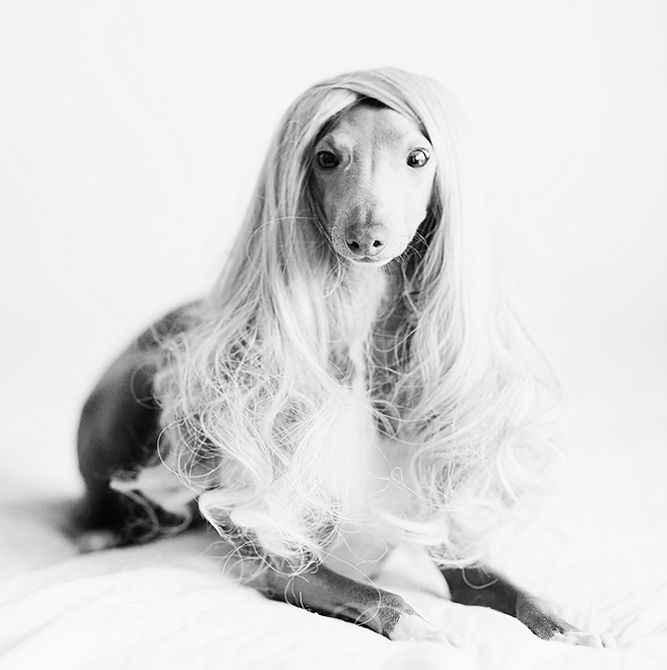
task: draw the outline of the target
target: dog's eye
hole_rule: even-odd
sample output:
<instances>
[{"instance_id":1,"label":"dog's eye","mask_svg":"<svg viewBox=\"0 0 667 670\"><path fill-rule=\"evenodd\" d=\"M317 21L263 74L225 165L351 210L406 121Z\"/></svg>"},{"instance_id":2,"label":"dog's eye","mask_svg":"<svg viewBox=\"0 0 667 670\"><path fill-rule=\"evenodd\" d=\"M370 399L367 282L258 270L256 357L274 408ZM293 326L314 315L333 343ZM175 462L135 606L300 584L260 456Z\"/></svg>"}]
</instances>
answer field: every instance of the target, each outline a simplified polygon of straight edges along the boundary
<instances>
[{"instance_id":1,"label":"dog's eye","mask_svg":"<svg viewBox=\"0 0 667 670\"><path fill-rule=\"evenodd\" d=\"M339 165L339 160L337 156L333 153L329 151L321 151L316 154L317 163L324 169L330 169L334 168Z\"/></svg>"},{"instance_id":2,"label":"dog's eye","mask_svg":"<svg viewBox=\"0 0 667 670\"><path fill-rule=\"evenodd\" d=\"M421 149L415 149L410 152L407 158L407 163L409 167L415 168L419 168L425 166L429 159L429 154L425 150Z\"/></svg>"}]
</instances>

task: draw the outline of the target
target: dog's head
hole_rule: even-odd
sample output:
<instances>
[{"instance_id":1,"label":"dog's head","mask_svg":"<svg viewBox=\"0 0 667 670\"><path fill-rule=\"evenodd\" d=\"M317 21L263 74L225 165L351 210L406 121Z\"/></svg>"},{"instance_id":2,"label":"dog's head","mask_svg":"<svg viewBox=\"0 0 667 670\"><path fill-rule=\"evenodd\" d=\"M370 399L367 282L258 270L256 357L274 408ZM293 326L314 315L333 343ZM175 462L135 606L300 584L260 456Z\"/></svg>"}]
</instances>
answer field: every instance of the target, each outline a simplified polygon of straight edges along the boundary
<instances>
[{"instance_id":1,"label":"dog's head","mask_svg":"<svg viewBox=\"0 0 667 670\"><path fill-rule=\"evenodd\" d=\"M381 266L403 254L426 217L431 200L436 166L436 157L430 142L415 121L374 100L363 100L351 107L326 128L313 147L311 186L335 253L350 261Z\"/></svg>"}]
</instances>

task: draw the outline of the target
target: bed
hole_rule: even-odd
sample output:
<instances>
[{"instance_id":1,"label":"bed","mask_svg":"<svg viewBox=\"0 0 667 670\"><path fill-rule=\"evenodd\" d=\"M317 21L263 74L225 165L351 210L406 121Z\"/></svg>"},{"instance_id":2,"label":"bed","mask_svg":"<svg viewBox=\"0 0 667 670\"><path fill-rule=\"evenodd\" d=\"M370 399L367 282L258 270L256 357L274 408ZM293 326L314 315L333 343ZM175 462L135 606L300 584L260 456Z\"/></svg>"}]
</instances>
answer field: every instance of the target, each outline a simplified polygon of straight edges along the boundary
<instances>
[{"instance_id":1,"label":"bed","mask_svg":"<svg viewBox=\"0 0 667 670\"><path fill-rule=\"evenodd\" d=\"M423 554L402 549L387 560L377 583L398 592L430 620L455 635L457 646L425 642L392 642L362 628L268 600L223 574L223 550L208 531L198 531L143 546L78 556L62 529L68 503L78 492L75 473L45 490L26 470L29 454L0 477L3 504L0 508L0 666L5 670L41 668L119 668L130 669L267 668L459 669L582 668L667 668L667 578L665 574L665 537L667 455L664 436L657 433L665 398L661 387L640 389L616 376L617 384L583 383L570 397L566 417L569 469L568 482L537 521L497 552L495 565L530 590L552 601L565 618L591 630L611 632L617 642L614 649L594 649L538 640L514 619L486 609L459 606L448 601L446 590ZM47 471L49 458L61 458L69 444L46 449L38 469Z\"/></svg>"}]
</instances>

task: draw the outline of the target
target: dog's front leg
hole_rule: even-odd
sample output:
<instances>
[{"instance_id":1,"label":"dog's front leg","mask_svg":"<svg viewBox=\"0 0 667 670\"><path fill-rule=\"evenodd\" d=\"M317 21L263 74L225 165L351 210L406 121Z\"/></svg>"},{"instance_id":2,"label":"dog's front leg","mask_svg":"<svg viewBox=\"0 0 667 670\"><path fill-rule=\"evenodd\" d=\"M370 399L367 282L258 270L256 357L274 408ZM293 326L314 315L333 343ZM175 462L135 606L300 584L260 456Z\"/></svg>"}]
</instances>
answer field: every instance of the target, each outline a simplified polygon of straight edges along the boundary
<instances>
[{"instance_id":1,"label":"dog's front leg","mask_svg":"<svg viewBox=\"0 0 667 670\"><path fill-rule=\"evenodd\" d=\"M273 561L272 566L246 583L270 598L283 601L318 613L352 622L370 629L393 640L425 639L436 640L444 639L433 626L410 607L400 595L345 577L320 564L308 571L297 575L284 574L289 565L281 561Z\"/></svg>"},{"instance_id":2,"label":"dog's front leg","mask_svg":"<svg viewBox=\"0 0 667 670\"><path fill-rule=\"evenodd\" d=\"M600 647L613 646L613 639L609 635L584 632L555 615L545 602L523 591L504 578L479 566L473 566L464 568L441 568L441 572L447 582L453 602L462 604L488 607L517 618L537 636L543 639L558 639L574 644Z\"/></svg>"}]
</instances>

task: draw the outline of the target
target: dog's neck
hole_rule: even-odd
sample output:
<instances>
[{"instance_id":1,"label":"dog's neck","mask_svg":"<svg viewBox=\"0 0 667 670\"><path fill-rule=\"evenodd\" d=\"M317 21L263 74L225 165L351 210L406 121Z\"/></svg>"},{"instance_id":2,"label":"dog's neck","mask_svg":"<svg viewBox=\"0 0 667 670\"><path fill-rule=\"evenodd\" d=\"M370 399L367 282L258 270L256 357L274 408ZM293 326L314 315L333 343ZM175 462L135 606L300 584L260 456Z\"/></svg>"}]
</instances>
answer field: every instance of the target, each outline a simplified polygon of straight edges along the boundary
<instances>
[{"instance_id":1,"label":"dog's neck","mask_svg":"<svg viewBox=\"0 0 667 670\"><path fill-rule=\"evenodd\" d=\"M356 309L361 311L364 317L360 319L360 326L365 325L369 330L377 317L392 287L395 280L392 273L373 265L351 264L347 271L345 281L345 287Z\"/></svg>"},{"instance_id":2,"label":"dog's neck","mask_svg":"<svg viewBox=\"0 0 667 670\"><path fill-rule=\"evenodd\" d=\"M349 381L355 376L358 382L360 372L365 378L370 360L368 351L372 351L372 358L376 360L378 351L391 351L392 347L390 343L395 335L396 326L400 318L400 307L395 299L400 283L400 271L396 268L381 268L369 265L351 264L346 269L346 274L340 289L342 293L342 304L339 308L342 313L338 315L338 323L334 323L335 335L331 362L340 372L339 379ZM375 360L376 364L383 366L387 361Z\"/></svg>"}]
</instances>

